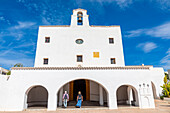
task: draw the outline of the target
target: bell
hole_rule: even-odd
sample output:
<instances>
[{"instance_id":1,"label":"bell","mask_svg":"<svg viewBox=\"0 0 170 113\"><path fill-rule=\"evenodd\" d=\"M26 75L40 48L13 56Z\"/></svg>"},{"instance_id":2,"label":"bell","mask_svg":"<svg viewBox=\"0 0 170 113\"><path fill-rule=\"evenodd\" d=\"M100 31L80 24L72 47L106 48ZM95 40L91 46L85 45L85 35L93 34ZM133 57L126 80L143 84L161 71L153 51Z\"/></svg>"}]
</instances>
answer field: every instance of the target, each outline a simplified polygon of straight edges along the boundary
<instances>
[{"instance_id":1,"label":"bell","mask_svg":"<svg viewBox=\"0 0 170 113\"><path fill-rule=\"evenodd\" d=\"M79 12L78 17L82 17L82 13L81 15Z\"/></svg>"},{"instance_id":2,"label":"bell","mask_svg":"<svg viewBox=\"0 0 170 113\"><path fill-rule=\"evenodd\" d=\"M80 16L78 19L78 20L82 20Z\"/></svg>"},{"instance_id":3,"label":"bell","mask_svg":"<svg viewBox=\"0 0 170 113\"><path fill-rule=\"evenodd\" d=\"M78 23L82 23L82 20L78 20Z\"/></svg>"},{"instance_id":4,"label":"bell","mask_svg":"<svg viewBox=\"0 0 170 113\"><path fill-rule=\"evenodd\" d=\"M82 18L80 16L78 19L79 24L80 23L82 22Z\"/></svg>"}]
</instances>

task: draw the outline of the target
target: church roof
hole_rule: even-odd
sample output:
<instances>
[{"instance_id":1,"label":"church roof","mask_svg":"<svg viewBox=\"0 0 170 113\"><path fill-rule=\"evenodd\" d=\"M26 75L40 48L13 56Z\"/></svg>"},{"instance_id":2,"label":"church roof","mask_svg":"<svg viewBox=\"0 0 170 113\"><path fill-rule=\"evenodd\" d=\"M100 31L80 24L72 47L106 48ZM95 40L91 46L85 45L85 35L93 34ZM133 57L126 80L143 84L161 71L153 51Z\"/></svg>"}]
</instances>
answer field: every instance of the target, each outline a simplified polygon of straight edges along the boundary
<instances>
[{"instance_id":1,"label":"church roof","mask_svg":"<svg viewBox=\"0 0 170 113\"><path fill-rule=\"evenodd\" d=\"M70 27L70 25L45 25L43 26L38 26L41 27ZM114 25L108 26L96 25L90 25L90 27L120 27L120 25Z\"/></svg>"},{"instance_id":2,"label":"church roof","mask_svg":"<svg viewBox=\"0 0 170 113\"><path fill-rule=\"evenodd\" d=\"M153 67L151 66L125 66L123 67L12 67L12 70L120 70L118 69L123 70L130 70L128 69L137 70L149 70L150 67Z\"/></svg>"}]
</instances>

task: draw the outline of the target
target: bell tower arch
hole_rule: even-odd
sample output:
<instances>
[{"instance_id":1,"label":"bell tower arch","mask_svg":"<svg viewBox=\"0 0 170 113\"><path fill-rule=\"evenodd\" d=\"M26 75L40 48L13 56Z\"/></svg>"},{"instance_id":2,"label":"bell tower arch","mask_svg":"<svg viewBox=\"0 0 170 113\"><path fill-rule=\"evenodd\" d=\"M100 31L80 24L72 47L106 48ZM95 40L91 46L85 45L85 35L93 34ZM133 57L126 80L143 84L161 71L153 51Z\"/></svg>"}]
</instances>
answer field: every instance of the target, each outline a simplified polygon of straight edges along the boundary
<instances>
[{"instance_id":1,"label":"bell tower arch","mask_svg":"<svg viewBox=\"0 0 170 113\"><path fill-rule=\"evenodd\" d=\"M81 9L76 9L74 10L73 11L73 15L71 15L71 27L77 27L75 26L79 27L82 26L80 27L85 26L89 26L89 17L88 19L89 15L87 15L87 10Z\"/></svg>"}]
</instances>

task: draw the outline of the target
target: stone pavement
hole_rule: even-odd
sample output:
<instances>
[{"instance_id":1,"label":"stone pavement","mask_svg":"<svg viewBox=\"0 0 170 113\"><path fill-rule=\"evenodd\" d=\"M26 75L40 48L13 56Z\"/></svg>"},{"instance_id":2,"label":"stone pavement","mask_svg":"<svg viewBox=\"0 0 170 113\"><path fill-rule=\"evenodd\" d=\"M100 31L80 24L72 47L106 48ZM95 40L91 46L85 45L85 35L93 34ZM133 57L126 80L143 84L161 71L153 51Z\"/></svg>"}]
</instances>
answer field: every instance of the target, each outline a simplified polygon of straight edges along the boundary
<instances>
[{"instance_id":1,"label":"stone pavement","mask_svg":"<svg viewBox=\"0 0 170 113\"><path fill-rule=\"evenodd\" d=\"M155 100L155 102L156 108L154 109L140 109L136 107L119 107L119 109L115 110L109 110L109 109L105 107L101 108L103 107L93 108L80 108L82 109L76 108L67 108L69 109L59 108L58 110L54 111L48 111L41 109L43 110L38 110L34 109L34 110L32 109L20 112L0 112L1 113L170 113L170 104L168 102L160 100Z\"/></svg>"}]
</instances>

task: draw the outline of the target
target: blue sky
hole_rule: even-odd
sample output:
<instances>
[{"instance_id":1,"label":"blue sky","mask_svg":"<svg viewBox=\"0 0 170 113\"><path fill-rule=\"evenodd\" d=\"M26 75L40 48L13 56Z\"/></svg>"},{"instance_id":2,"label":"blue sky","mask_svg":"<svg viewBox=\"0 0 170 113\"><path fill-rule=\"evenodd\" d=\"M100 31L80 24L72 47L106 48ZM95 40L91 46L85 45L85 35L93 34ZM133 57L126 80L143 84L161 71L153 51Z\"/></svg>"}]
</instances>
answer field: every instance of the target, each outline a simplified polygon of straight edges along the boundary
<instances>
[{"instance_id":1,"label":"blue sky","mask_svg":"<svg viewBox=\"0 0 170 113\"><path fill-rule=\"evenodd\" d=\"M152 65L156 67L164 67L165 70L170 69L170 0L0 0L0 66L8 69L16 63L23 63L24 66L33 66L34 62L36 47L38 31L38 27L41 25L69 25L73 8L74 9L79 8L87 9L90 21L90 25L120 25L122 31L123 45L126 65L139 65L143 64L148 65Z\"/></svg>"}]
</instances>

